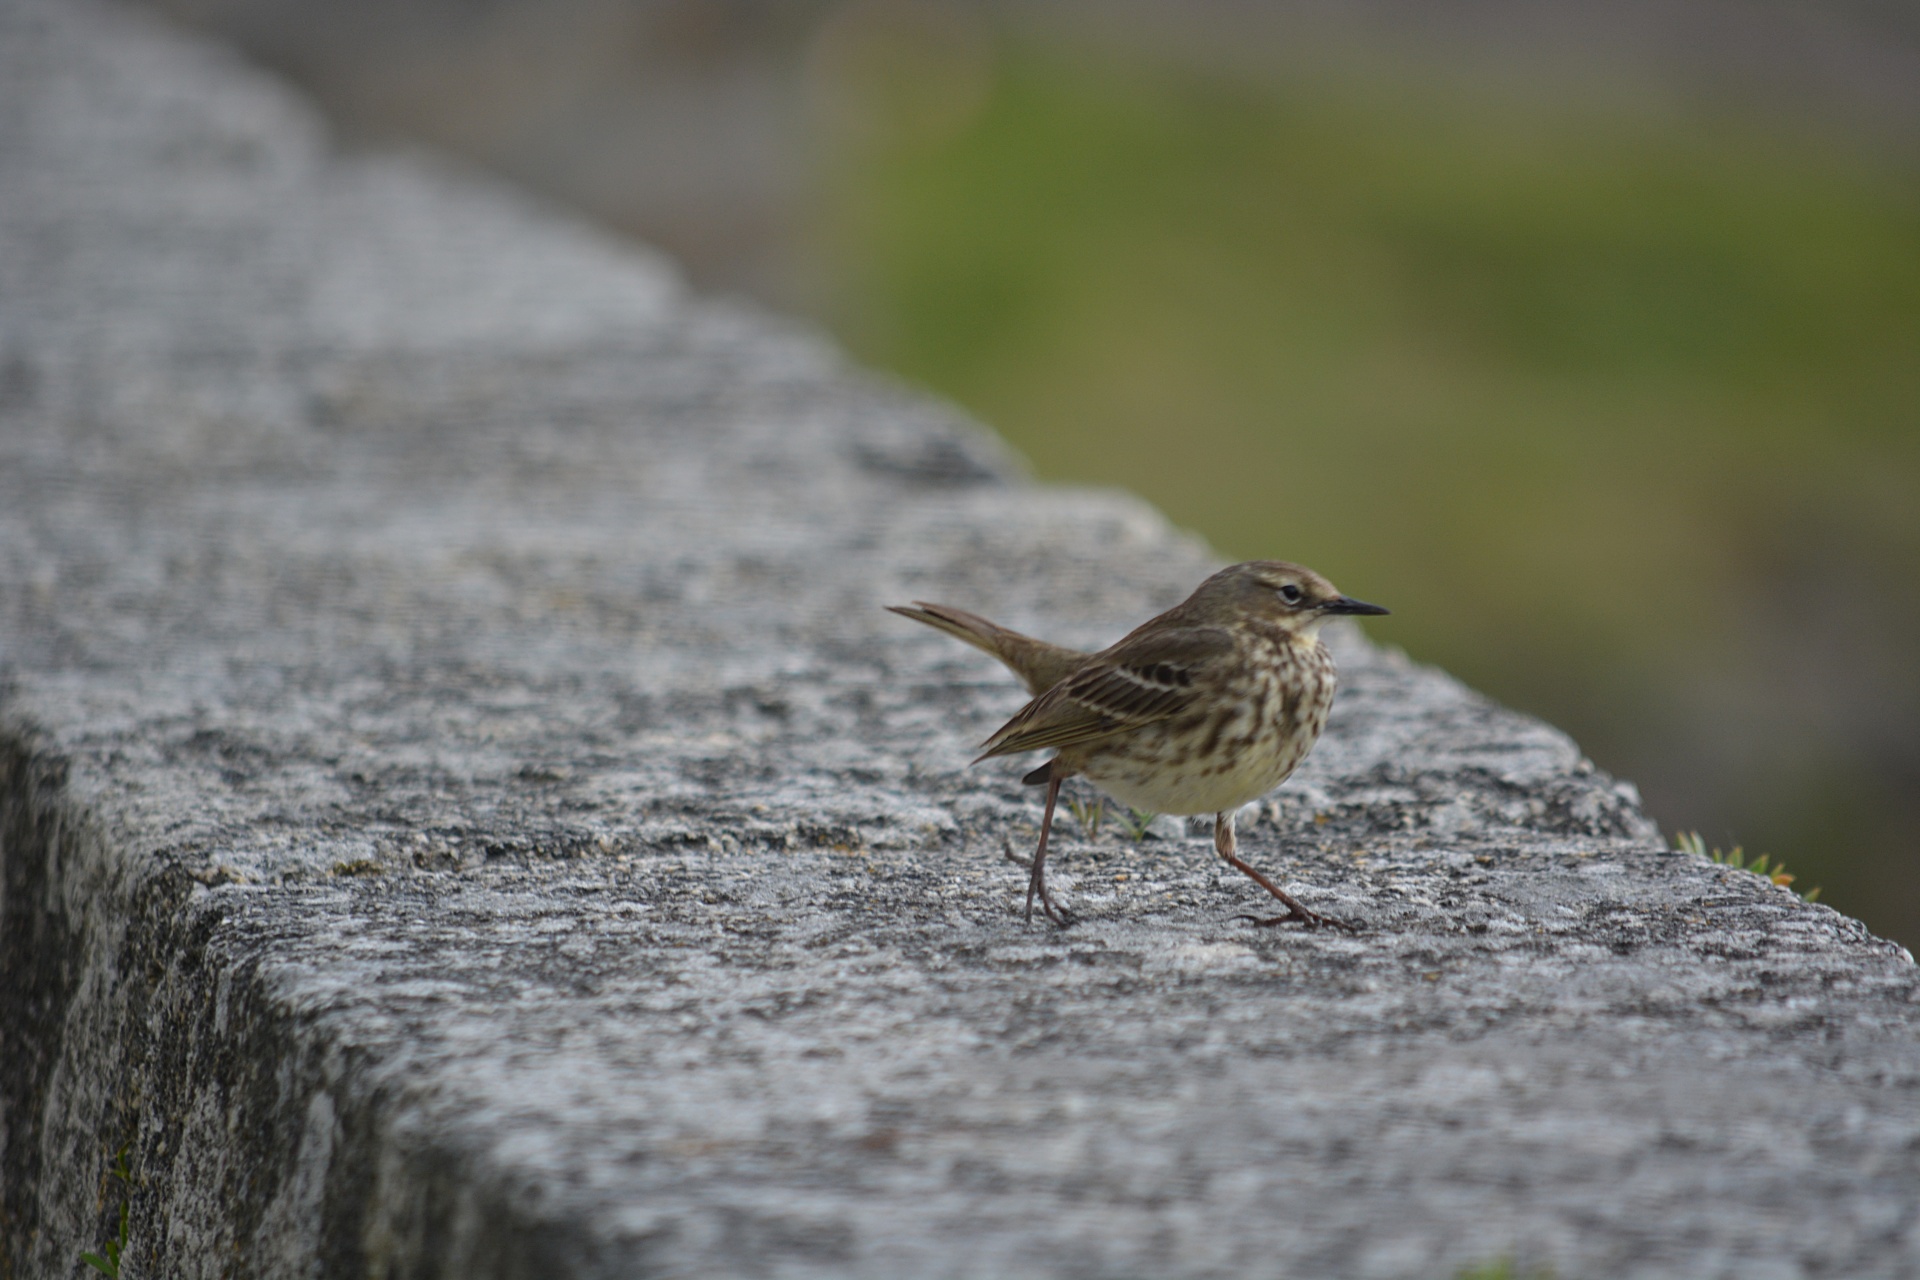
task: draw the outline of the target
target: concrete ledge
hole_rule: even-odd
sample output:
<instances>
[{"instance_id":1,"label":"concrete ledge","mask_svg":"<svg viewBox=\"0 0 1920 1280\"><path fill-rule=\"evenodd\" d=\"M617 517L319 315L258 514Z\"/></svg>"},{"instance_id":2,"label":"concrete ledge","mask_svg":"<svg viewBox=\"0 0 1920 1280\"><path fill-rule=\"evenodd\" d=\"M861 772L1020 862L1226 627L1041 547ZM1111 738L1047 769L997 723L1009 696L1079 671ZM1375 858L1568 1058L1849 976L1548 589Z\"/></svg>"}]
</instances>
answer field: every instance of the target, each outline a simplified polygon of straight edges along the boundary
<instances>
[{"instance_id":1,"label":"concrete ledge","mask_svg":"<svg viewBox=\"0 0 1920 1280\"><path fill-rule=\"evenodd\" d=\"M336 156L306 106L224 53L94 2L0 0L0 1030L0 1255L10 1276L70 1275L131 1205L126 1276L1440 1276L1507 1256L1569 1277L1890 1276L1920 1271L1920 985L1904 951L1753 876L1666 851L1629 788L1594 771L1564 736L1347 633L1337 645L1346 683L1325 743L1244 844L1311 903L1367 923L1363 936L1254 932L1230 918L1255 892L1180 832L1068 838L1058 881L1086 922L1068 932L1023 924L1003 841L1025 842L1037 813L1014 768L966 769L967 749L1021 701L989 661L879 610L914 595L949 599L1069 642L1100 643L1186 593L1212 560L1132 498L1032 486L990 438L946 409L852 370L811 334L687 295L665 263L427 158ZM126 1143L132 1188L104 1177Z\"/></svg>"}]
</instances>

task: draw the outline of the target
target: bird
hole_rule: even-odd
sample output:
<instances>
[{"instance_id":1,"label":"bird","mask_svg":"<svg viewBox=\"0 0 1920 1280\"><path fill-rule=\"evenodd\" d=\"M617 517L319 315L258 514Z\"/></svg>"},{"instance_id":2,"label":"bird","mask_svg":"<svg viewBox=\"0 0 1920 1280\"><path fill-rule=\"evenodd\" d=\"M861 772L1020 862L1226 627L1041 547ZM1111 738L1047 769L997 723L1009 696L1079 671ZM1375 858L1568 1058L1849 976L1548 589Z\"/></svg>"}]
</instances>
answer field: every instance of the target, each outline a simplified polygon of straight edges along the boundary
<instances>
[{"instance_id":1,"label":"bird","mask_svg":"<svg viewBox=\"0 0 1920 1280\"><path fill-rule=\"evenodd\" d=\"M1388 609L1346 596L1315 571L1290 562L1267 560L1236 563L1210 576L1183 602L1149 620L1106 649L1090 653L1035 639L960 608L920 600L888 610L936 628L994 656L1022 681L1032 699L984 741L974 762L1052 747L1055 756L1023 776L1023 783L1048 787L1037 846L1028 866L1026 917L1030 922L1036 897L1047 919L1064 928L1073 920L1047 889L1044 866L1055 807L1063 783L1079 776L1131 809L1178 815L1214 814L1214 847L1224 861L1253 880L1286 907L1284 915L1243 917L1260 926L1355 927L1306 907L1237 854L1234 812L1284 782L1313 748L1326 723L1337 683L1335 664L1318 632L1334 616L1388 615Z\"/></svg>"}]
</instances>

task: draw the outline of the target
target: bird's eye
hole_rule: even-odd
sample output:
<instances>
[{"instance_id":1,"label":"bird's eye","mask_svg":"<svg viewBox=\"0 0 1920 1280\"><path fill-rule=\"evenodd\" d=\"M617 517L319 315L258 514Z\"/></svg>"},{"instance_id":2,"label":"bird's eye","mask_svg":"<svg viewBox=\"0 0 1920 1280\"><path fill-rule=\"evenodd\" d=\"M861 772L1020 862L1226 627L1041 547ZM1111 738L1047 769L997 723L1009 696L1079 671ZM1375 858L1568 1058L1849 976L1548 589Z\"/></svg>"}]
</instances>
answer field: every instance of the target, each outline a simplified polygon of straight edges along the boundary
<instances>
[{"instance_id":1,"label":"bird's eye","mask_svg":"<svg viewBox=\"0 0 1920 1280\"><path fill-rule=\"evenodd\" d=\"M1304 592L1296 585L1288 584L1278 588L1278 594L1287 604L1298 604L1302 601Z\"/></svg>"}]
</instances>

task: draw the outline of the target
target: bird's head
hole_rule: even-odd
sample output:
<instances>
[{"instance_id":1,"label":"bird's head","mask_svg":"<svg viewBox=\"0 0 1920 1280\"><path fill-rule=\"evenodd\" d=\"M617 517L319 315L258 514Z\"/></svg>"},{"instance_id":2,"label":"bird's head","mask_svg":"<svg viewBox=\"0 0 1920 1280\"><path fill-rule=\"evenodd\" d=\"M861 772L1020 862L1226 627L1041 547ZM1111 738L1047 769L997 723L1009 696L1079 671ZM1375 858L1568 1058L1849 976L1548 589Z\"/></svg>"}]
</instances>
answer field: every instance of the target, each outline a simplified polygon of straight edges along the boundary
<instances>
[{"instance_id":1,"label":"bird's head","mask_svg":"<svg viewBox=\"0 0 1920 1280\"><path fill-rule=\"evenodd\" d=\"M1345 596L1323 576L1300 565L1278 561L1254 561L1236 564L1215 574L1200 586L1187 603L1209 621L1225 622L1235 619L1259 618L1304 638L1312 638L1326 619L1341 615L1386 615L1389 609Z\"/></svg>"}]
</instances>

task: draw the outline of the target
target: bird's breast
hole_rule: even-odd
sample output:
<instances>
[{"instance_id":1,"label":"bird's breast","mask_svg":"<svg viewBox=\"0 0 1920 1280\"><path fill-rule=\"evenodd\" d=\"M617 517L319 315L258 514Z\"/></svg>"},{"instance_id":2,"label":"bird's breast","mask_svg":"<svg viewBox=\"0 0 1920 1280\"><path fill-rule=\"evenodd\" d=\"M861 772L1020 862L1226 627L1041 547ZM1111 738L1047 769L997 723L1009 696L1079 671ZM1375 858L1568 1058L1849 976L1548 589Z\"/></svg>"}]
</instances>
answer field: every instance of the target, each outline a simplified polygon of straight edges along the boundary
<instances>
[{"instance_id":1,"label":"bird's breast","mask_svg":"<svg viewBox=\"0 0 1920 1280\"><path fill-rule=\"evenodd\" d=\"M1075 754L1079 772L1130 807L1174 814L1219 812L1239 807L1278 786L1310 752L1326 721L1337 680L1332 661L1323 646L1288 636L1272 641L1256 637L1243 664L1186 712L1129 734L1090 745Z\"/></svg>"}]
</instances>

